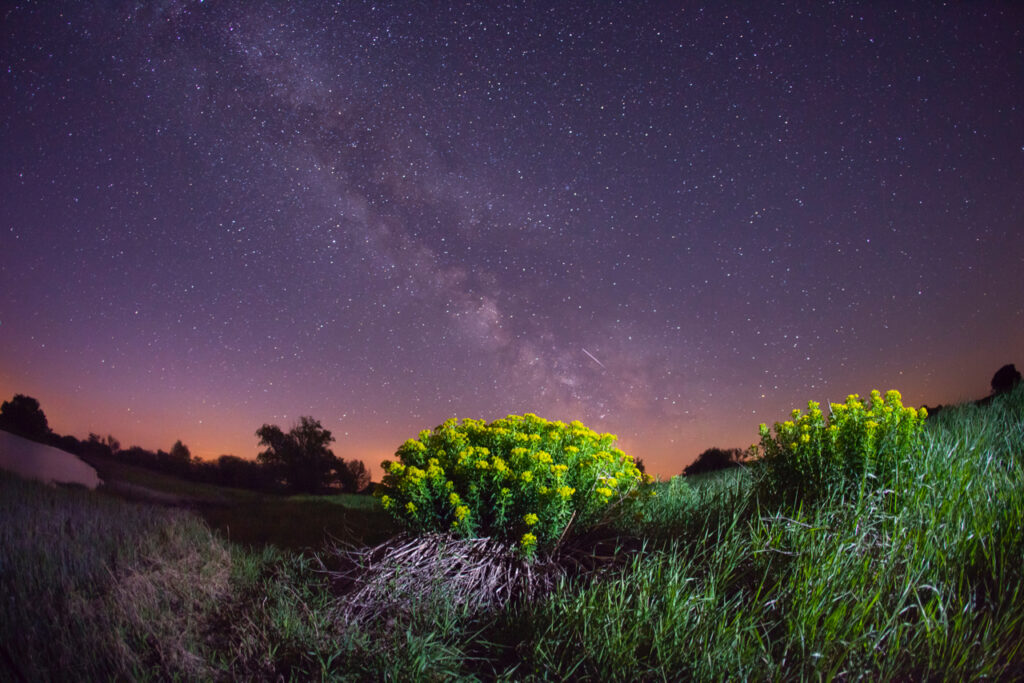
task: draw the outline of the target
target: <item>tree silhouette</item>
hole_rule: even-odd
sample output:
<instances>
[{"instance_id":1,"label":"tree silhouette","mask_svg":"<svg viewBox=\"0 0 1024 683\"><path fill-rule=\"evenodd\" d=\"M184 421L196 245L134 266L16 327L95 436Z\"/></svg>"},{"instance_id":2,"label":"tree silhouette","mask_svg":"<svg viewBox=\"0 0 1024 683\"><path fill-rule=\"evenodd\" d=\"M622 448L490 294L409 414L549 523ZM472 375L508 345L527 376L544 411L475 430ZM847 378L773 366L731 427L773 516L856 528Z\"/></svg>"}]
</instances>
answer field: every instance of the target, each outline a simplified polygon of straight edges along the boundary
<instances>
[{"instance_id":1,"label":"tree silhouette","mask_svg":"<svg viewBox=\"0 0 1024 683\"><path fill-rule=\"evenodd\" d=\"M992 394L997 395L1011 391L1022 379L1021 373L1017 371L1014 364L1007 364L1002 367L996 372L991 381Z\"/></svg>"},{"instance_id":2,"label":"tree silhouette","mask_svg":"<svg viewBox=\"0 0 1024 683\"><path fill-rule=\"evenodd\" d=\"M267 448L257 455L257 461L269 468L278 481L294 492L317 493L337 478L342 461L334 455L328 445L335 440L329 430L324 429L318 420L303 416L287 435L278 426L265 424L256 432L260 445Z\"/></svg>"},{"instance_id":3,"label":"tree silhouette","mask_svg":"<svg viewBox=\"0 0 1024 683\"><path fill-rule=\"evenodd\" d=\"M683 470L683 475L687 476L720 470L738 466L744 455L743 449L724 449L713 447L701 453L696 460Z\"/></svg>"},{"instance_id":4,"label":"tree silhouette","mask_svg":"<svg viewBox=\"0 0 1024 683\"><path fill-rule=\"evenodd\" d=\"M191 461L191 454L189 449L183 444L181 440L177 440L171 449L169 456L176 463L188 465Z\"/></svg>"},{"instance_id":5,"label":"tree silhouette","mask_svg":"<svg viewBox=\"0 0 1024 683\"><path fill-rule=\"evenodd\" d=\"M37 399L17 393L10 401L4 401L0 409L0 428L30 439L40 441L48 439L51 433L47 419Z\"/></svg>"},{"instance_id":6,"label":"tree silhouette","mask_svg":"<svg viewBox=\"0 0 1024 683\"><path fill-rule=\"evenodd\" d=\"M363 462L359 460L344 461L338 472L342 490L346 492L357 493L361 492L369 486L371 478L368 470Z\"/></svg>"}]
</instances>

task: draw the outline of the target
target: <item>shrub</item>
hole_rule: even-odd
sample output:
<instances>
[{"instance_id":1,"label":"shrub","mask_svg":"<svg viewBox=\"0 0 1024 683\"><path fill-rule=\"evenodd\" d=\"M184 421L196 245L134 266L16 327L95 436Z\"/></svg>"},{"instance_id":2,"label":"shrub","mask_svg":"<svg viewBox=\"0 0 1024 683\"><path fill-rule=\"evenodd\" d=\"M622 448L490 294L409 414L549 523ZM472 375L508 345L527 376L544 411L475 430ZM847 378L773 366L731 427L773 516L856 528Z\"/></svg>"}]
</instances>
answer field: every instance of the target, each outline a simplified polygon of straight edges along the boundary
<instances>
[{"instance_id":1,"label":"shrub","mask_svg":"<svg viewBox=\"0 0 1024 683\"><path fill-rule=\"evenodd\" d=\"M927 414L924 408L903 407L899 391L886 392L884 400L879 391L872 391L870 401L866 406L856 394L849 396L844 404L832 403L827 421L816 401L808 402L808 414L795 409L790 420L773 424L774 436L765 424L760 425L763 473L758 485L758 493L764 499L809 499L837 486L848 489L881 486L895 471L897 463L922 447L923 424Z\"/></svg>"},{"instance_id":2,"label":"shrub","mask_svg":"<svg viewBox=\"0 0 1024 683\"><path fill-rule=\"evenodd\" d=\"M637 468L632 458L613 446L617 436L595 433L577 421L567 424L547 421L532 414L514 415L489 423L479 420L451 420L404 443L396 452L397 462L385 461L383 482L376 492L385 508L409 529L417 533L448 532L466 538L487 536L514 542L523 556L532 559L537 552L551 552L572 533L576 535L608 520L616 506L637 492L646 479Z\"/></svg>"}]
</instances>

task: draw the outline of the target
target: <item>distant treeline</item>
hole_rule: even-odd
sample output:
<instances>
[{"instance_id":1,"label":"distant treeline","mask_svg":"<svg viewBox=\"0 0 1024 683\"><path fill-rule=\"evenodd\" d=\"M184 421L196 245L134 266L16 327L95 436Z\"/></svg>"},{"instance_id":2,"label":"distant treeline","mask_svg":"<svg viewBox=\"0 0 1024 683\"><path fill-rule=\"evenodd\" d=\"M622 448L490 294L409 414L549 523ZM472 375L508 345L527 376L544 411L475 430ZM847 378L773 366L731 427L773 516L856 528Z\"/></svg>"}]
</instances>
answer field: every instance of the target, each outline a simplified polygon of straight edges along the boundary
<instances>
[{"instance_id":1,"label":"distant treeline","mask_svg":"<svg viewBox=\"0 0 1024 683\"><path fill-rule=\"evenodd\" d=\"M267 447L255 461L232 455L222 455L214 461L205 461L193 456L179 439L168 452L161 449L155 452L136 446L122 449L119 441L111 435L105 437L92 433L84 440L52 431L37 399L18 393L0 406L0 429L69 452L85 460L110 459L162 472L198 482L277 493L301 493L362 492L369 487L371 476L361 460L343 460L328 448L334 437L316 421L306 416L287 434L275 425L264 425L256 432L260 445Z\"/></svg>"}]
</instances>

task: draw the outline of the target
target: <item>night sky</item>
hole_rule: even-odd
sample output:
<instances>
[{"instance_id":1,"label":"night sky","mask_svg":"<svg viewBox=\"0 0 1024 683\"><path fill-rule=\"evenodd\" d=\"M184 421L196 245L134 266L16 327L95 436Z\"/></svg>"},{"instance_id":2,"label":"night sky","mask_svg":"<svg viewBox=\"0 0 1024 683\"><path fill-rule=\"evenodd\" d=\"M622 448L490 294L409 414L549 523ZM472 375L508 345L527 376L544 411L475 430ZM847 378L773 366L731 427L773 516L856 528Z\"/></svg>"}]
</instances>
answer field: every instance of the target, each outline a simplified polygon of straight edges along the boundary
<instances>
[{"instance_id":1,"label":"night sky","mask_svg":"<svg viewBox=\"0 0 1024 683\"><path fill-rule=\"evenodd\" d=\"M53 429L83 437L94 431L154 450L182 439L198 457L256 456L255 429L312 415L335 434L335 453L376 465L406 439L453 416L492 419L526 411L611 432L656 475L674 475L707 447L746 447L757 439L757 423L784 419L792 407L895 387L911 405L946 403L988 394L991 375L1004 363L1024 364L1024 10L1020 3L646 3L638 2L492 3L241 2L4 2L0 22L0 400L21 392L39 399Z\"/></svg>"}]
</instances>

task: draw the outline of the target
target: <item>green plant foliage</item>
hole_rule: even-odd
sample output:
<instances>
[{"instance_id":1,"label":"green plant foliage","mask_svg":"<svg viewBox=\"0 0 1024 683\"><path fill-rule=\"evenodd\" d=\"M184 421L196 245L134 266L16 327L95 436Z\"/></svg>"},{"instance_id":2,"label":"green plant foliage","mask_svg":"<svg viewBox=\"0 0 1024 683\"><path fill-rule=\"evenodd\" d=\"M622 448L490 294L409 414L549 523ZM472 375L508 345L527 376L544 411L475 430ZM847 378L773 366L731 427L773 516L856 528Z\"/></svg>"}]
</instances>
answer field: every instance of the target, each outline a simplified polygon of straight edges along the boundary
<instances>
[{"instance_id":1,"label":"green plant foliage","mask_svg":"<svg viewBox=\"0 0 1024 683\"><path fill-rule=\"evenodd\" d=\"M924 420L927 416L926 410L902 406L900 392L889 390L884 397L875 389L866 404L857 394L850 395L844 404L831 403L829 419L825 418L818 403L810 400L807 413L794 409L790 420L774 424L772 431L764 424L760 425L763 470L764 474L759 483L759 493L768 500L781 498L806 500L833 486L864 489L881 487L895 471L897 463L921 449Z\"/></svg>"},{"instance_id":2,"label":"green plant foliage","mask_svg":"<svg viewBox=\"0 0 1024 683\"><path fill-rule=\"evenodd\" d=\"M450 532L463 537L490 536L516 542L521 553L531 559L538 552L551 552L571 533L583 532L607 520L614 507L635 495L647 478L639 472L632 458L613 446L616 435L595 433L579 422L551 422L532 414L514 415L489 423L479 420L451 420L404 443L396 452L397 462L384 461L385 475L377 493L384 507L413 532Z\"/></svg>"}]
</instances>

